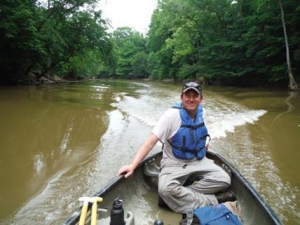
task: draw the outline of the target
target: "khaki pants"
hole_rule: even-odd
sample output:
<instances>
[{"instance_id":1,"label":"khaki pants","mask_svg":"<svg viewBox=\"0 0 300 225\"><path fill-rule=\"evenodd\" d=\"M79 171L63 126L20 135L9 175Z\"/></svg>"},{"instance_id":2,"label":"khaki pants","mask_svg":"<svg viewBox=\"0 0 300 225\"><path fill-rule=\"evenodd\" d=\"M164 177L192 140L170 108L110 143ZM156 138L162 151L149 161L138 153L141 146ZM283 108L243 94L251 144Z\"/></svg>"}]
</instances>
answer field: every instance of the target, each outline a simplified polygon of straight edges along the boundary
<instances>
[{"instance_id":1,"label":"khaki pants","mask_svg":"<svg viewBox=\"0 0 300 225\"><path fill-rule=\"evenodd\" d=\"M225 171L211 160L205 157L201 160L192 162L185 164L169 159L164 159L162 162L162 168L159 177L158 192L167 205L175 212L181 213L185 213L187 208L196 208L202 206L219 204L214 194L229 187L231 183L231 178ZM191 175L196 176L197 180L190 185L184 187L183 185Z\"/></svg>"}]
</instances>

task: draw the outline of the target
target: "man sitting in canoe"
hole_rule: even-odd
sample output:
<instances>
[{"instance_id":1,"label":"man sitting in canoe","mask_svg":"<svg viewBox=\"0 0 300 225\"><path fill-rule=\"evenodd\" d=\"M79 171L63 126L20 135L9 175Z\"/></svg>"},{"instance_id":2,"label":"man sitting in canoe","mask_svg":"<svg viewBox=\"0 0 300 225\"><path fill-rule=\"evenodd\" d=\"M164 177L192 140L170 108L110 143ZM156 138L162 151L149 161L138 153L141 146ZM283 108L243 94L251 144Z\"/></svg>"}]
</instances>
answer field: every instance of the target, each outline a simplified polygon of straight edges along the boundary
<instances>
[{"instance_id":1,"label":"man sitting in canoe","mask_svg":"<svg viewBox=\"0 0 300 225\"><path fill-rule=\"evenodd\" d=\"M126 178L130 176L159 140L163 145L163 157L161 163L161 171L159 175L158 191L160 196L167 206L175 212L181 213L185 213L187 208L195 208L208 205L213 205L224 202L236 200L234 193L228 189L231 184L231 178L225 171L211 160L206 157L209 135L204 120L206 112L200 103L203 99L202 90L198 83L194 82L188 82L183 86L181 96L180 94L181 102L175 105L163 114L149 136L137 152L131 164L123 166L119 169L117 175L124 174ZM186 185L186 181L192 176L197 178L193 183Z\"/></svg>"}]
</instances>

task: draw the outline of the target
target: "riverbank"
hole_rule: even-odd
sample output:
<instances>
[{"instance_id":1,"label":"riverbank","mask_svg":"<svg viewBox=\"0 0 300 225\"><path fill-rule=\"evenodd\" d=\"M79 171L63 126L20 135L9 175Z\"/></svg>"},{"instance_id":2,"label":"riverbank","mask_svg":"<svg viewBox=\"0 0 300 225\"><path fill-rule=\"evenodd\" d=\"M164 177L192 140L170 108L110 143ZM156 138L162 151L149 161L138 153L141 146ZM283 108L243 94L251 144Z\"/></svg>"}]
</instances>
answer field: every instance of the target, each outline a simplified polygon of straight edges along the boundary
<instances>
[{"instance_id":1,"label":"riverbank","mask_svg":"<svg viewBox=\"0 0 300 225\"><path fill-rule=\"evenodd\" d=\"M125 79L120 79L112 77L108 78L94 78L96 77L88 78L83 78L74 80L66 79L60 77L56 75L52 77L46 76L37 76L33 74L27 79L20 79L16 81L5 82L0 83L1 86L27 85L31 86L32 85L45 85L66 84L81 83L90 81L103 80L127 80ZM198 82L202 86L214 86L225 87L248 88L254 89L273 90L285 90L290 91L289 89L287 85L280 85L276 83L269 83L264 85L256 86L250 85L248 86L230 82L226 82L223 80L208 80L201 77L194 80L192 80ZM173 79L167 79L155 80L148 78L142 79L134 79L134 80L147 82L156 81L167 83L182 84L186 82L191 81L191 79L174 81ZM299 92L299 89L295 91L291 91L296 93ZM132 81L133 79L127 79L128 81ZM300 84L297 84L299 88Z\"/></svg>"}]
</instances>

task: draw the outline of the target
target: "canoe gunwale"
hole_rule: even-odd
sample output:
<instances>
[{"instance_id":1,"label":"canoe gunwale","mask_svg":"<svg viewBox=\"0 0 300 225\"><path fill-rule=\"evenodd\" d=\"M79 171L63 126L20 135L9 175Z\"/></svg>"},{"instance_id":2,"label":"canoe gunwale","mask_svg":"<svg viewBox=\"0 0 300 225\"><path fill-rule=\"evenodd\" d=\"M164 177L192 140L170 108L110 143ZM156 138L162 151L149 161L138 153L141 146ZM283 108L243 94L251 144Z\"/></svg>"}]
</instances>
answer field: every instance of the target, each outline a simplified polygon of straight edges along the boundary
<instances>
[{"instance_id":1,"label":"canoe gunwale","mask_svg":"<svg viewBox=\"0 0 300 225\"><path fill-rule=\"evenodd\" d=\"M223 163L229 168L232 173L241 184L245 186L245 187L256 202L260 207L260 208L264 210L266 214L272 221L274 225L282 225L281 221L279 219L271 207L270 207L256 190L242 174L228 161L223 157L217 153L213 152L208 152L211 157L221 161Z\"/></svg>"}]
</instances>

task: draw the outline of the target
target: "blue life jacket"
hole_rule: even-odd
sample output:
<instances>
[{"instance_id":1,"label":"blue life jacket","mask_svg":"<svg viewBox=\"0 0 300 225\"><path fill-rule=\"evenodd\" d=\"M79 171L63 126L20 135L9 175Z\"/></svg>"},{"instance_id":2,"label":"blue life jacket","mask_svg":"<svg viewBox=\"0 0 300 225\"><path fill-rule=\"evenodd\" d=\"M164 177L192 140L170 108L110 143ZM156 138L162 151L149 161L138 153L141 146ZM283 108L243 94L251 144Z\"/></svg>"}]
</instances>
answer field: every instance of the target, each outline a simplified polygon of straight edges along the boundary
<instances>
[{"instance_id":1,"label":"blue life jacket","mask_svg":"<svg viewBox=\"0 0 300 225\"><path fill-rule=\"evenodd\" d=\"M177 108L180 112L181 121L181 125L179 129L176 134L172 137L171 141L168 141L172 147L172 151L175 157L182 159L188 159L186 160L193 159L195 156L199 160L203 158L206 154L205 144L207 136L209 136L207 129L204 123L203 114L203 109L201 105L198 106L196 114L194 119L191 118L186 110L183 108L181 103L177 103L171 108Z\"/></svg>"}]
</instances>

